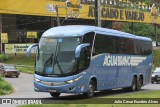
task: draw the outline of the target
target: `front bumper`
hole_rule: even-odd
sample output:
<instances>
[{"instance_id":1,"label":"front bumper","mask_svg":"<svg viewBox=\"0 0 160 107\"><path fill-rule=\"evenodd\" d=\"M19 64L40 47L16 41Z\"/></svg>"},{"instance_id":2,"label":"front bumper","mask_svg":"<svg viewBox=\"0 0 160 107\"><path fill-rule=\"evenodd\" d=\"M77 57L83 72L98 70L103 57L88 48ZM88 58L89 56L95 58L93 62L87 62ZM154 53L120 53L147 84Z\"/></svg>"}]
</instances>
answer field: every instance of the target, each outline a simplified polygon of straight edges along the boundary
<instances>
[{"instance_id":1,"label":"front bumper","mask_svg":"<svg viewBox=\"0 0 160 107\"><path fill-rule=\"evenodd\" d=\"M67 84L67 82L65 85L57 86L50 86L42 84L38 82L34 82L34 90L37 92L52 92L67 93L82 93L86 91L86 89L87 91L86 86L79 86L78 87L77 82L71 84Z\"/></svg>"},{"instance_id":2,"label":"front bumper","mask_svg":"<svg viewBox=\"0 0 160 107\"><path fill-rule=\"evenodd\" d=\"M157 76L152 77L152 82L156 82L160 81L160 75L155 75Z\"/></svg>"}]
</instances>

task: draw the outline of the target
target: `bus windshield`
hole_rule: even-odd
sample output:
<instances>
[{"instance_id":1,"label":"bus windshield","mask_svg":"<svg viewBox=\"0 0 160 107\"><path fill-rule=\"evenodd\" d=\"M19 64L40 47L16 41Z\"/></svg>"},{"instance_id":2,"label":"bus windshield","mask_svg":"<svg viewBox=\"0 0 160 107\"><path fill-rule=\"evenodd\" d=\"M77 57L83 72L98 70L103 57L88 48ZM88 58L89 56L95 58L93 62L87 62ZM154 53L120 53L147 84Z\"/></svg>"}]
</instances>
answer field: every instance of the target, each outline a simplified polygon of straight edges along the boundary
<instances>
[{"instance_id":1,"label":"bus windshield","mask_svg":"<svg viewBox=\"0 0 160 107\"><path fill-rule=\"evenodd\" d=\"M70 74L76 71L74 70L75 64L75 50L77 46L78 46L80 42L80 38L41 38L40 42L39 43L39 50L37 51L36 60L35 73L43 75L52 76L59 75L63 75Z\"/></svg>"}]
</instances>

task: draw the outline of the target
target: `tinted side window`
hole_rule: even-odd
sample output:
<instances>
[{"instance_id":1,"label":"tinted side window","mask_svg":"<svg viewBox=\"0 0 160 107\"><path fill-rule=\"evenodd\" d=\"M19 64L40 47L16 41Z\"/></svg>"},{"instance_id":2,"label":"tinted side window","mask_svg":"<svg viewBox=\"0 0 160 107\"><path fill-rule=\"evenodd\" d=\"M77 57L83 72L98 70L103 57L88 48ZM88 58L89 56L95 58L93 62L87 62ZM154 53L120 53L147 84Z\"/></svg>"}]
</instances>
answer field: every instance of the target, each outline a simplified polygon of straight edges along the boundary
<instances>
[{"instance_id":1,"label":"tinted side window","mask_svg":"<svg viewBox=\"0 0 160 107\"><path fill-rule=\"evenodd\" d=\"M140 50L141 50L139 45L140 45L139 41L138 40L134 40L134 54L136 55L140 54Z\"/></svg>"},{"instance_id":2,"label":"tinted side window","mask_svg":"<svg viewBox=\"0 0 160 107\"><path fill-rule=\"evenodd\" d=\"M119 54L123 54L126 53L125 46L125 39L123 38L117 38L117 49Z\"/></svg>"},{"instance_id":3,"label":"tinted side window","mask_svg":"<svg viewBox=\"0 0 160 107\"><path fill-rule=\"evenodd\" d=\"M94 45L93 55L95 55L103 53L117 53L116 46L116 38L114 37L105 35L97 34L96 37Z\"/></svg>"},{"instance_id":4,"label":"tinted side window","mask_svg":"<svg viewBox=\"0 0 160 107\"><path fill-rule=\"evenodd\" d=\"M133 39L127 38L125 42L125 47L127 55L128 54L134 54L134 43Z\"/></svg>"},{"instance_id":5,"label":"tinted side window","mask_svg":"<svg viewBox=\"0 0 160 107\"><path fill-rule=\"evenodd\" d=\"M117 46L118 54L133 54L134 52L134 43L132 39L128 38L122 38L118 37L117 40Z\"/></svg>"},{"instance_id":6,"label":"tinted side window","mask_svg":"<svg viewBox=\"0 0 160 107\"><path fill-rule=\"evenodd\" d=\"M92 32L85 34L83 37L83 43L90 43L90 47L91 45L92 47L93 41L95 34L94 32Z\"/></svg>"},{"instance_id":7,"label":"tinted side window","mask_svg":"<svg viewBox=\"0 0 160 107\"><path fill-rule=\"evenodd\" d=\"M135 40L134 41L135 45L134 46L134 54L139 55L148 55L152 53L152 43L149 41Z\"/></svg>"},{"instance_id":8,"label":"tinted side window","mask_svg":"<svg viewBox=\"0 0 160 107\"><path fill-rule=\"evenodd\" d=\"M88 48L88 52L90 53L89 57L91 55L91 51L94 38L95 34L94 32L92 32L85 34L83 37L83 43L89 43L90 45Z\"/></svg>"},{"instance_id":9,"label":"tinted side window","mask_svg":"<svg viewBox=\"0 0 160 107\"><path fill-rule=\"evenodd\" d=\"M148 55L152 53L152 43L147 41L143 41L142 50L143 48L143 53L141 54L145 55Z\"/></svg>"},{"instance_id":10,"label":"tinted side window","mask_svg":"<svg viewBox=\"0 0 160 107\"><path fill-rule=\"evenodd\" d=\"M122 54L139 55L148 55L152 53L152 43L149 41L147 41L135 39L128 38L116 37L108 35L97 34L95 40L93 54L92 52L93 56L98 54L105 53L118 54Z\"/></svg>"}]
</instances>

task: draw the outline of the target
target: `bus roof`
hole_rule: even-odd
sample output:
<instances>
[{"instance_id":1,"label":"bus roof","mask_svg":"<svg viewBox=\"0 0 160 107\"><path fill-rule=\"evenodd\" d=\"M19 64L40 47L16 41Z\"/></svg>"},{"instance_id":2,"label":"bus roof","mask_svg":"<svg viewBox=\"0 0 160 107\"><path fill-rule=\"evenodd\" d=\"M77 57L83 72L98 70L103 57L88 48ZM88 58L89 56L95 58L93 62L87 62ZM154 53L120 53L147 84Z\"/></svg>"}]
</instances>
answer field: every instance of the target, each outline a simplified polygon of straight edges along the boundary
<instances>
[{"instance_id":1,"label":"bus roof","mask_svg":"<svg viewBox=\"0 0 160 107\"><path fill-rule=\"evenodd\" d=\"M43 33L42 37L52 37L50 38L54 37L52 38L57 37L75 37L82 36L87 33L91 32L95 32L99 34L103 34L110 35L118 37L131 38L135 39L139 39L144 40L151 41L151 39L146 37L136 36L135 35L123 32L111 29L97 27L93 26L83 25L68 25L66 26L62 26L54 27L48 30Z\"/></svg>"}]
</instances>

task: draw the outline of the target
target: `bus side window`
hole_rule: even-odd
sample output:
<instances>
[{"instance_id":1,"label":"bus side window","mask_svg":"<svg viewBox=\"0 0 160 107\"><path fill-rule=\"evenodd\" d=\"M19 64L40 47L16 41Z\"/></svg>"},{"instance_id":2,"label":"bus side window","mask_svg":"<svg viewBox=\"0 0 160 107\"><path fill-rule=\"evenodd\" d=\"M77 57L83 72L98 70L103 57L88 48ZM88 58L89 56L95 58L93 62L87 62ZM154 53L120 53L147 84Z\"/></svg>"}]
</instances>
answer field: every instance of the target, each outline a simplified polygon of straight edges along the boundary
<instances>
[{"instance_id":1,"label":"bus side window","mask_svg":"<svg viewBox=\"0 0 160 107\"><path fill-rule=\"evenodd\" d=\"M92 55L94 56L98 54L110 53L113 54L113 53L117 53L116 40L116 38L108 35L97 34L95 41L93 50L93 54Z\"/></svg>"},{"instance_id":2,"label":"bus side window","mask_svg":"<svg viewBox=\"0 0 160 107\"><path fill-rule=\"evenodd\" d=\"M117 47L118 45L118 53L121 54L125 54L126 53L125 46L125 42L126 42L124 38L118 38Z\"/></svg>"},{"instance_id":3,"label":"bus side window","mask_svg":"<svg viewBox=\"0 0 160 107\"><path fill-rule=\"evenodd\" d=\"M132 39L127 38L125 44L125 46L126 54L134 54L134 43Z\"/></svg>"},{"instance_id":4,"label":"bus side window","mask_svg":"<svg viewBox=\"0 0 160 107\"><path fill-rule=\"evenodd\" d=\"M91 54L92 47L94 36L95 36L95 32L90 32L86 34L83 36L83 43L89 43L90 45L88 48L88 49L90 53L88 54Z\"/></svg>"}]
</instances>

